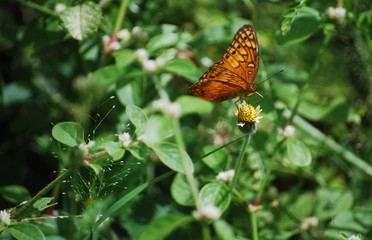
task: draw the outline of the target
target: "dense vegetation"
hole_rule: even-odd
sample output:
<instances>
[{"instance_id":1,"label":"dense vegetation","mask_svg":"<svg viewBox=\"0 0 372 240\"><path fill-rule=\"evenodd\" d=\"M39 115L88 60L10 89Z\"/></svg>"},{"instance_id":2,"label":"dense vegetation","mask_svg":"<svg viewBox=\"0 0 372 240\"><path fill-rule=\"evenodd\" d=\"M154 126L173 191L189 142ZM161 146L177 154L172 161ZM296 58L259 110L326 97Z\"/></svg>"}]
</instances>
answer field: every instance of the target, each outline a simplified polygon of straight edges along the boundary
<instances>
[{"instance_id":1,"label":"dense vegetation","mask_svg":"<svg viewBox=\"0 0 372 240\"><path fill-rule=\"evenodd\" d=\"M287 239L372 239L372 139L372 4L369 0L309 1L238 1L118 0L114 1L40 0L20 0L0 2L0 79L2 84L0 162L0 239ZM188 87L199 79L207 68L220 59L238 29L245 24L252 24L256 29L260 50L260 66L255 83L259 92L243 98L250 107L253 118L244 132L237 124L237 99L214 103L187 94Z\"/></svg>"}]
</instances>

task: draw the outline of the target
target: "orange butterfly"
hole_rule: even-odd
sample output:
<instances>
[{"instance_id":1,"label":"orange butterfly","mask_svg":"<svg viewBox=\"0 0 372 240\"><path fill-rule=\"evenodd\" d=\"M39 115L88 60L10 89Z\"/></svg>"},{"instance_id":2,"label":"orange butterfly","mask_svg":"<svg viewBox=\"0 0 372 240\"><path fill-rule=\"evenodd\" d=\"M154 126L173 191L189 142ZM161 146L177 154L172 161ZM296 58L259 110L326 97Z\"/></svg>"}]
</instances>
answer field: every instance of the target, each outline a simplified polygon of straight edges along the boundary
<instances>
[{"instance_id":1,"label":"orange butterfly","mask_svg":"<svg viewBox=\"0 0 372 240\"><path fill-rule=\"evenodd\" d=\"M198 82L189 87L189 93L195 96L202 98L206 100L219 102L237 97L245 97L252 93L256 92L257 88L253 83L256 77L259 66L259 49L257 37L255 30L252 25L248 24L242 26L235 35L233 40L227 49L222 58L219 62L213 64L201 77Z\"/></svg>"}]
</instances>

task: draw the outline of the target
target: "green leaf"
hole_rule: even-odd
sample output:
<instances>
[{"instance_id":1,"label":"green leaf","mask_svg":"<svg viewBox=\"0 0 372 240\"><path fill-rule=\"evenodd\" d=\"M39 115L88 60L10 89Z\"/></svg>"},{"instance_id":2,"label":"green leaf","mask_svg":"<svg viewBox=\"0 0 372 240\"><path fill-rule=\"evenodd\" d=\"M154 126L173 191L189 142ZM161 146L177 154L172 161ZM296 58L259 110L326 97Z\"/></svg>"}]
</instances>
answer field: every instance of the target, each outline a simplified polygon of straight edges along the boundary
<instances>
[{"instance_id":1,"label":"green leaf","mask_svg":"<svg viewBox=\"0 0 372 240\"><path fill-rule=\"evenodd\" d=\"M43 197L39 199L32 205L35 209L36 209L40 211L44 210L44 209L49 207L51 205L49 205L54 198L55 197Z\"/></svg>"},{"instance_id":2,"label":"green leaf","mask_svg":"<svg viewBox=\"0 0 372 240\"><path fill-rule=\"evenodd\" d=\"M142 140L147 144L145 145L151 146L157 143L164 142L164 140L172 136L174 133L172 126L172 119L169 117L162 115L151 115L146 124L144 131L145 138Z\"/></svg>"},{"instance_id":3,"label":"green leaf","mask_svg":"<svg viewBox=\"0 0 372 240\"><path fill-rule=\"evenodd\" d=\"M127 66L136 60L137 56L135 51L131 49L123 49L116 51L112 52L112 54L115 58L116 60L116 64L118 67L123 68Z\"/></svg>"},{"instance_id":4,"label":"green leaf","mask_svg":"<svg viewBox=\"0 0 372 240\"><path fill-rule=\"evenodd\" d=\"M126 109L126 114L130 120L136 128L136 130L139 136L142 135L143 132L147 122L147 117L143 110L140 108L134 105L128 105Z\"/></svg>"},{"instance_id":5,"label":"green leaf","mask_svg":"<svg viewBox=\"0 0 372 240\"><path fill-rule=\"evenodd\" d=\"M233 226L228 224L226 221L220 219L218 220L213 222L213 226L215 230L219 240L231 240L240 239L236 237L235 236L234 232L234 228Z\"/></svg>"},{"instance_id":6,"label":"green leaf","mask_svg":"<svg viewBox=\"0 0 372 240\"><path fill-rule=\"evenodd\" d=\"M231 197L229 189L226 184L219 182L215 182L207 184L201 189L199 196L201 206L214 206L218 207L221 211L222 212L226 210L230 203L231 199Z\"/></svg>"},{"instance_id":7,"label":"green leaf","mask_svg":"<svg viewBox=\"0 0 372 240\"><path fill-rule=\"evenodd\" d=\"M188 96L182 96L178 98L177 97L176 102L180 104L181 108L181 116L184 116L190 114L201 114L210 113L213 109L213 104L210 102L196 97Z\"/></svg>"},{"instance_id":8,"label":"green leaf","mask_svg":"<svg viewBox=\"0 0 372 240\"><path fill-rule=\"evenodd\" d=\"M23 201L27 200L31 197L27 189L22 186L16 185L9 185L7 186L1 186L0 189L0 194L3 198L12 203L17 204Z\"/></svg>"},{"instance_id":9,"label":"green leaf","mask_svg":"<svg viewBox=\"0 0 372 240\"><path fill-rule=\"evenodd\" d=\"M295 165L301 167L303 167L307 166L311 164L312 158L309 148L301 141L293 137L288 139L287 139L286 143L287 149L287 156L290 161Z\"/></svg>"},{"instance_id":10,"label":"green leaf","mask_svg":"<svg viewBox=\"0 0 372 240\"><path fill-rule=\"evenodd\" d=\"M177 44L179 38L177 34L173 33L164 33L160 35L158 35L149 40L148 44L147 45L147 49L151 52L162 48L166 48L174 46Z\"/></svg>"},{"instance_id":11,"label":"green leaf","mask_svg":"<svg viewBox=\"0 0 372 240\"><path fill-rule=\"evenodd\" d=\"M132 156L140 160L142 160L147 156L148 152L148 148L142 145L141 146L137 145L131 145L125 150L129 151Z\"/></svg>"},{"instance_id":12,"label":"green leaf","mask_svg":"<svg viewBox=\"0 0 372 240\"><path fill-rule=\"evenodd\" d=\"M58 141L68 146L73 147L77 147L80 143L84 142L84 131L81 125L75 122L62 122L55 125L52 130L52 136Z\"/></svg>"},{"instance_id":13,"label":"green leaf","mask_svg":"<svg viewBox=\"0 0 372 240\"><path fill-rule=\"evenodd\" d=\"M119 77L121 78L116 84L116 94L119 100L123 106L132 105L138 105L144 101L144 99L142 95L144 88L142 79L143 77L143 73L137 70L132 70L131 72L127 73L123 73L123 75Z\"/></svg>"},{"instance_id":14,"label":"green leaf","mask_svg":"<svg viewBox=\"0 0 372 240\"><path fill-rule=\"evenodd\" d=\"M281 24L285 23L286 24L290 24L290 26L286 28L288 32L281 32L282 26L279 26L277 32L276 37L278 44L293 44L301 42L307 39L317 31L319 26L321 22L321 18L319 12L312 8L306 7L298 9L294 18L290 23L286 22L287 18L284 17L281 22Z\"/></svg>"},{"instance_id":15,"label":"green leaf","mask_svg":"<svg viewBox=\"0 0 372 240\"><path fill-rule=\"evenodd\" d=\"M183 174L178 173L174 178L171 187L171 194L174 200L179 204L183 206L194 206L194 201L190 187L187 182L186 179L185 175Z\"/></svg>"},{"instance_id":16,"label":"green leaf","mask_svg":"<svg viewBox=\"0 0 372 240\"><path fill-rule=\"evenodd\" d=\"M137 196L148 187L166 178L174 173L173 171L170 171L150 181L144 183L135 188L121 198L116 202L106 211L105 211L95 224L94 228L94 236L95 234L96 236L99 225L105 221L108 218L112 216L117 212L119 211L119 209L125 205L131 200Z\"/></svg>"},{"instance_id":17,"label":"green leaf","mask_svg":"<svg viewBox=\"0 0 372 240\"><path fill-rule=\"evenodd\" d=\"M185 151L180 152L180 150L177 145L170 143L160 143L152 146L151 146L159 158L161 162L167 166L171 169L177 172L185 174L188 173L193 173L194 171L194 167L192 161L188 155ZM185 161L185 163L182 162ZM182 154L183 156L180 155Z\"/></svg>"},{"instance_id":18,"label":"green leaf","mask_svg":"<svg viewBox=\"0 0 372 240\"><path fill-rule=\"evenodd\" d=\"M352 194L349 190L340 188L331 188L327 189L320 189L316 192L319 199L315 215L320 221L324 220L328 220L332 218L336 215L349 210L353 206L354 198Z\"/></svg>"},{"instance_id":19,"label":"green leaf","mask_svg":"<svg viewBox=\"0 0 372 240\"><path fill-rule=\"evenodd\" d=\"M222 171L226 165L227 153L223 149L219 151L217 151L203 158L202 161L209 167L217 172ZM203 147L203 155L215 150L217 148L214 146L211 145Z\"/></svg>"},{"instance_id":20,"label":"green leaf","mask_svg":"<svg viewBox=\"0 0 372 240\"><path fill-rule=\"evenodd\" d=\"M111 65L104 67L100 68L94 72L93 72L89 74L89 78L93 79L103 84L108 85L114 83L120 79L125 75L125 69L116 65Z\"/></svg>"},{"instance_id":21,"label":"green leaf","mask_svg":"<svg viewBox=\"0 0 372 240\"><path fill-rule=\"evenodd\" d=\"M320 99L314 99L304 98L301 104L299 111L303 116L311 120L318 121L322 121L328 123L332 123L332 124L344 122L348 119L349 108L348 103L344 97L337 97L330 102L320 103Z\"/></svg>"},{"instance_id":22,"label":"green leaf","mask_svg":"<svg viewBox=\"0 0 372 240\"><path fill-rule=\"evenodd\" d=\"M193 82L195 82L198 80L202 73L199 71L191 60L187 59L176 59L166 64L166 65L164 69L169 72L179 75Z\"/></svg>"},{"instance_id":23,"label":"green leaf","mask_svg":"<svg viewBox=\"0 0 372 240\"><path fill-rule=\"evenodd\" d=\"M372 225L372 215L366 208L365 211L363 215L364 218L360 218L358 219L355 213L356 212L350 211L342 212L332 219L330 227L330 229L351 229L355 232L364 234L368 234L368 231L371 229ZM363 222L362 223L363 220L368 220Z\"/></svg>"},{"instance_id":24,"label":"green leaf","mask_svg":"<svg viewBox=\"0 0 372 240\"><path fill-rule=\"evenodd\" d=\"M115 161L120 159L124 156L125 150L124 148L120 147L119 143L117 142L110 141L104 144L104 148L107 152L112 158Z\"/></svg>"},{"instance_id":25,"label":"green leaf","mask_svg":"<svg viewBox=\"0 0 372 240\"><path fill-rule=\"evenodd\" d=\"M98 5L93 2L84 2L83 4L72 7L69 7L59 14L60 18L62 21L64 26L68 31L73 38L81 41L82 40L87 38L91 35L97 32L102 20L102 14L101 9Z\"/></svg>"},{"instance_id":26,"label":"green leaf","mask_svg":"<svg viewBox=\"0 0 372 240\"><path fill-rule=\"evenodd\" d=\"M6 105L10 105L16 103L20 103L25 102L29 100L31 96L31 92L30 89L17 83L10 83L5 86L3 90L3 104Z\"/></svg>"},{"instance_id":27,"label":"green leaf","mask_svg":"<svg viewBox=\"0 0 372 240\"><path fill-rule=\"evenodd\" d=\"M194 219L193 217L189 215L173 214L168 214L170 215L163 216L155 219L148 224L142 231L138 239L141 240L152 240L167 239L166 237L176 229L182 227L188 223L195 220Z\"/></svg>"},{"instance_id":28,"label":"green leaf","mask_svg":"<svg viewBox=\"0 0 372 240\"><path fill-rule=\"evenodd\" d=\"M22 240L43 240L46 238L45 237L41 231L36 226L29 223L18 223L13 225L12 225L7 228L7 232L9 232L15 239Z\"/></svg>"}]
</instances>

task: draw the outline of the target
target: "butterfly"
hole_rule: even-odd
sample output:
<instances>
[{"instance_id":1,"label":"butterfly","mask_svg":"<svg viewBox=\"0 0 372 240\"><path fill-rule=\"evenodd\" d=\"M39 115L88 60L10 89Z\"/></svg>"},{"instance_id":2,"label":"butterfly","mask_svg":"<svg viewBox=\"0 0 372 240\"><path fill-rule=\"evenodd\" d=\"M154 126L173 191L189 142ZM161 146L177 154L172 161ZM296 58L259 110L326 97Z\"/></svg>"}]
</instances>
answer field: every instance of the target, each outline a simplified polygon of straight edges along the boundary
<instances>
[{"instance_id":1,"label":"butterfly","mask_svg":"<svg viewBox=\"0 0 372 240\"><path fill-rule=\"evenodd\" d=\"M239 29L235 35L232 41L219 62L213 64L201 77L198 82L189 87L189 93L195 96L205 99L205 100L218 102L234 98L239 96L240 99L257 91L256 87L253 83L256 77L259 66L259 48L256 31L252 25L246 24Z\"/></svg>"}]
</instances>

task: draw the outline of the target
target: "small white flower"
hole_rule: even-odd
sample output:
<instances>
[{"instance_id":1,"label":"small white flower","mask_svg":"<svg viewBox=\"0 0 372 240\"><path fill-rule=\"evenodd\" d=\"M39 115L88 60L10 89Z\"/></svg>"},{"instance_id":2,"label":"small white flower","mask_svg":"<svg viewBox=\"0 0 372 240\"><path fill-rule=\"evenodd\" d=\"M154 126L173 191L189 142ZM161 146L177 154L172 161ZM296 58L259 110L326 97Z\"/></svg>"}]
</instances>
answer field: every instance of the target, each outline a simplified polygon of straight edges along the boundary
<instances>
[{"instance_id":1,"label":"small white flower","mask_svg":"<svg viewBox=\"0 0 372 240\"><path fill-rule=\"evenodd\" d=\"M131 35L130 34L129 30L127 29L123 29L121 30L117 33L117 37L122 40L124 41L128 41L129 40Z\"/></svg>"},{"instance_id":2,"label":"small white flower","mask_svg":"<svg viewBox=\"0 0 372 240\"><path fill-rule=\"evenodd\" d=\"M142 63L143 62L149 59L149 55L147 50L143 48L139 49L136 52L137 59Z\"/></svg>"},{"instance_id":3,"label":"small white flower","mask_svg":"<svg viewBox=\"0 0 372 240\"><path fill-rule=\"evenodd\" d=\"M104 35L102 38L103 41L105 45L110 41L110 36L108 35Z\"/></svg>"},{"instance_id":4,"label":"small white flower","mask_svg":"<svg viewBox=\"0 0 372 240\"><path fill-rule=\"evenodd\" d=\"M337 20L335 21L341 22L345 19L346 15L346 9L342 7L338 7L334 8L335 7L330 7L327 9L327 13L330 19Z\"/></svg>"},{"instance_id":5,"label":"small white flower","mask_svg":"<svg viewBox=\"0 0 372 240\"><path fill-rule=\"evenodd\" d=\"M128 147L133 141L129 133L128 132L124 132L124 133L118 135L119 140L123 145L124 147Z\"/></svg>"},{"instance_id":6,"label":"small white flower","mask_svg":"<svg viewBox=\"0 0 372 240\"><path fill-rule=\"evenodd\" d=\"M181 112L181 108L180 104L174 102L169 104L168 108L165 109L164 113L170 115L171 117L178 118L180 116Z\"/></svg>"},{"instance_id":7,"label":"small white flower","mask_svg":"<svg viewBox=\"0 0 372 240\"><path fill-rule=\"evenodd\" d=\"M249 211L252 212L256 212L261 209L261 205L255 204L249 204L248 207Z\"/></svg>"},{"instance_id":8,"label":"small white flower","mask_svg":"<svg viewBox=\"0 0 372 240\"><path fill-rule=\"evenodd\" d=\"M302 223L301 221L300 229L305 231L315 227L318 225L318 219L315 217L310 217L303 219Z\"/></svg>"},{"instance_id":9,"label":"small white flower","mask_svg":"<svg viewBox=\"0 0 372 240\"><path fill-rule=\"evenodd\" d=\"M83 156L87 156L89 154L89 150L93 147L95 146L95 141L90 141L86 144L87 143L82 143L79 145L79 149L81 152Z\"/></svg>"},{"instance_id":10,"label":"small white flower","mask_svg":"<svg viewBox=\"0 0 372 240\"><path fill-rule=\"evenodd\" d=\"M55 11L56 13L60 13L66 9L66 5L61 3L57 3L55 6Z\"/></svg>"},{"instance_id":11,"label":"small white flower","mask_svg":"<svg viewBox=\"0 0 372 240\"><path fill-rule=\"evenodd\" d=\"M0 222L4 223L5 225L9 225L10 223L10 214L5 210L1 210L0 213Z\"/></svg>"},{"instance_id":12,"label":"small white flower","mask_svg":"<svg viewBox=\"0 0 372 240\"><path fill-rule=\"evenodd\" d=\"M139 26L135 26L132 30L132 34L134 38L138 39L143 40L147 38L147 33L142 30Z\"/></svg>"},{"instance_id":13,"label":"small white flower","mask_svg":"<svg viewBox=\"0 0 372 240\"><path fill-rule=\"evenodd\" d=\"M352 235L348 238L346 239L348 240L361 240L361 237L358 235Z\"/></svg>"},{"instance_id":14,"label":"small white flower","mask_svg":"<svg viewBox=\"0 0 372 240\"><path fill-rule=\"evenodd\" d=\"M193 212L193 216L197 219L201 219L209 221L210 220L217 220L222 215L221 211L218 207L211 205L207 206L204 206L202 207L198 210Z\"/></svg>"},{"instance_id":15,"label":"small white flower","mask_svg":"<svg viewBox=\"0 0 372 240\"><path fill-rule=\"evenodd\" d=\"M210 58L206 57L202 57L200 61L202 65L206 67L210 66L214 63Z\"/></svg>"},{"instance_id":16,"label":"small white flower","mask_svg":"<svg viewBox=\"0 0 372 240\"><path fill-rule=\"evenodd\" d=\"M148 60L147 60L142 63L143 65L144 70L148 73L152 73L156 71L157 69L158 71L158 65L156 61L151 59L150 59Z\"/></svg>"},{"instance_id":17,"label":"small white flower","mask_svg":"<svg viewBox=\"0 0 372 240\"><path fill-rule=\"evenodd\" d=\"M145 134L141 134L143 135L138 136L137 140L141 142L144 142L145 143L148 139L146 135Z\"/></svg>"},{"instance_id":18,"label":"small white flower","mask_svg":"<svg viewBox=\"0 0 372 240\"><path fill-rule=\"evenodd\" d=\"M181 108L180 104L174 102L172 103L165 99L157 99L159 100L155 100L152 105L155 110L158 110L168 115L176 118L180 116L181 112Z\"/></svg>"},{"instance_id":19,"label":"small white flower","mask_svg":"<svg viewBox=\"0 0 372 240\"><path fill-rule=\"evenodd\" d=\"M153 108L157 110L162 111L168 106L169 102L168 100L162 98L154 101L153 100L152 106L153 104Z\"/></svg>"},{"instance_id":20,"label":"small white flower","mask_svg":"<svg viewBox=\"0 0 372 240\"><path fill-rule=\"evenodd\" d=\"M293 137L295 133L295 129L296 130L293 126L294 125L286 125L284 128L279 130L279 134L283 136L288 138L289 137Z\"/></svg>"},{"instance_id":21,"label":"small white flower","mask_svg":"<svg viewBox=\"0 0 372 240\"><path fill-rule=\"evenodd\" d=\"M112 50L119 50L121 47L120 43L118 41L114 41L115 42L111 42L109 45L109 49Z\"/></svg>"},{"instance_id":22,"label":"small white flower","mask_svg":"<svg viewBox=\"0 0 372 240\"><path fill-rule=\"evenodd\" d=\"M233 177L234 177L235 171L232 169L222 172L218 173L218 175L216 177L217 180L225 182L229 182L232 181Z\"/></svg>"}]
</instances>

